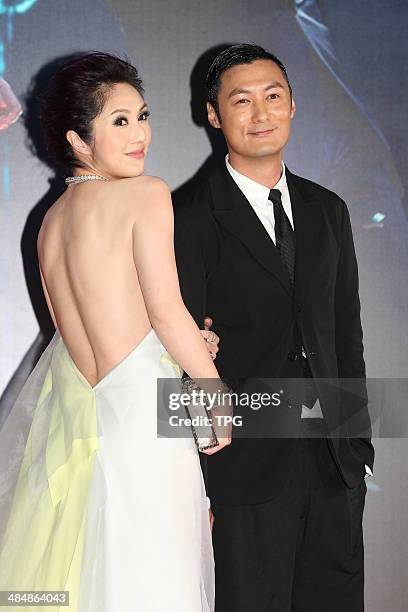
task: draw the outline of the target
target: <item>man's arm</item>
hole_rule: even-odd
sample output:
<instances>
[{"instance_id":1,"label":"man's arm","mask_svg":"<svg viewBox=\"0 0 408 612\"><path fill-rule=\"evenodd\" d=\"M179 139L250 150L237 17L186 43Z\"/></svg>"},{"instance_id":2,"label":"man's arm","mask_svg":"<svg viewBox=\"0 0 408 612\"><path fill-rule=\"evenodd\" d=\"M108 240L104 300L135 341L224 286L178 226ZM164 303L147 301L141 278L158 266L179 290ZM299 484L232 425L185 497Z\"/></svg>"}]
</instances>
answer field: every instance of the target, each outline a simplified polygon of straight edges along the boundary
<instances>
[{"instance_id":1,"label":"man's arm","mask_svg":"<svg viewBox=\"0 0 408 612\"><path fill-rule=\"evenodd\" d=\"M206 312L207 288L207 276L204 252L201 242L201 237L207 234L208 230L200 220L197 213L197 204L193 201L181 201L174 197L174 236L176 260L181 292L184 303L201 330ZM200 462L206 489L208 492L207 459L207 454L199 453ZM209 507L210 505L209 497L207 497ZM210 523L211 521L211 510L210 512Z\"/></svg>"},{"instance_id":2,"label":"man's arm","mask_svg":"<svg viewBox=\"0 0 408 612\"><path fill-rule=\"evenodd\" d=\"M203 328L206 311L206 269L204 255L201 243L201 236L206 231L204 227L199 227L200 221L194 213L197 208L193 202L177 202L174 206L174 236L176 260L181 292L185 304L199 328Z\"/></svg>"},{"instance_id":3,"label":"man's arm","mask_svg":"<svg viewBox=\"0 0 408 612\"><path fill-rule=\"evenodd\" d=\"M349 212L345 203L341 201L342 206L341 223L341 243L337 274L335 293L335 345L338 368L338 378L343 381L341 387L351 392L343 394L347 399L347 415L349 419L351 436L371 434L371 428L365 379L366 375L365 363L363 353L363 334L361 325L358 270L351 225ZM373 451L370 438L351 437L351 443L359 448L366 462L366 475L372 475ZM356 379L353 383L344 379Z\"/></svg>"},{"instance_id":4,"label":"man's arm","mask_svg":"<svg viewBox=\"0 0 408 612\"><path fill-rule=\"evenodd\" d=\"M363 334L361 325L358 271L349 213L346 205L342 200L341 245L337 274L335 294L335 345L339 378L365 378L365 364L363 354Z\"/></svg>"}]
</instances>

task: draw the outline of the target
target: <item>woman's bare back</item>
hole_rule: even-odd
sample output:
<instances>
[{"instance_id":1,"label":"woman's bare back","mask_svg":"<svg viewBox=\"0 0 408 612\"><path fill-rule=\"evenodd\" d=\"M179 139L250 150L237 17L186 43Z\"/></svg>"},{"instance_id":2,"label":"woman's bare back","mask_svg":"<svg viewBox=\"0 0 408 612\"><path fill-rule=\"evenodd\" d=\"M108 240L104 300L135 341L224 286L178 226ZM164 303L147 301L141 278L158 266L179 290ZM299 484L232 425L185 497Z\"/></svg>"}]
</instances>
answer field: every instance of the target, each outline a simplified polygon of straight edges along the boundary
<instances>
[{"instance_id":1,"label":"woman's bare back","mask_svg":"<svg viewBox=\"0 0 408 612\"><path fill-rule=\"evenodd\" d=\"M113 182L97 181L70 186L48 211L40 231L38 242L38 251L43 284L48 304L56 326L59 330L73 360L92 387L138 345L151 328L133 257L132 242L132 230L137 213L139 199L143 197L153 177L142 176Z\"/></svg>"}]
</instances>

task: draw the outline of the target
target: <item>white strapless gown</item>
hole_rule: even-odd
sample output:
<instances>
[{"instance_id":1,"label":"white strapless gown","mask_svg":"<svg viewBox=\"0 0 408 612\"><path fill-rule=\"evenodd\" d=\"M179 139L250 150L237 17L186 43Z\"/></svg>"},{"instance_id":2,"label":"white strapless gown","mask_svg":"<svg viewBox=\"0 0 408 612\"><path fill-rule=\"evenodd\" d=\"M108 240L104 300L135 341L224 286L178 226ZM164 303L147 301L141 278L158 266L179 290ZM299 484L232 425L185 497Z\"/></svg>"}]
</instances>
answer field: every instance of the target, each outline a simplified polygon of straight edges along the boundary
<instances>
[{"instance_id":1,"label":"white strapless gown","mask_svg":"<svg viewBox=\"0 0 408 612\"><path fill-rule=\"evenodd\" d=\"M92 388L75 365L57 332L23 389L0 434L0 590L69 590L71 605L51 608L79 612L214 612L214 564L206 497L198 454L192 437L172 439L157 437L157 378L179 378L178 369L161 344L155 332L151 330L137 347ZM33 610L48 610L39 603Z\"/></svg>"}]
</instances>

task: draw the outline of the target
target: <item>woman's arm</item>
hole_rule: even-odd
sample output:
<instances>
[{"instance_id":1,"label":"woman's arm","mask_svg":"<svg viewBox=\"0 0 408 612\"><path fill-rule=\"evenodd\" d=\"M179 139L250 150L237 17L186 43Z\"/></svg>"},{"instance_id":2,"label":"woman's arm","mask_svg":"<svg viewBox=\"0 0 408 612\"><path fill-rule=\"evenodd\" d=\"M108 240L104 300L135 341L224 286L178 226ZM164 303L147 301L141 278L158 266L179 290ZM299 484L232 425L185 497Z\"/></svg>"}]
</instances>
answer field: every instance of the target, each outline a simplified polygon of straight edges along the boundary
<instances>
[{"instance_id":1,"label":"woman's arm","mask_svg":"<svg viewBox=\"0 0 408 612\"><path fill-rule=\"evenodd\" d=\"M143 194L138 194L138 208L133 227L133 250L134 260L148 314L152 325L164 346L181 367L191 378L198 380L206 378L215 379L220 382L218 373L207 350L199 329L183 303L180 290L175 259L173 237L174 227L173 212L170 193L167 185L161 180L155 177L144 177Z\"/></svg>"}]
</instances>

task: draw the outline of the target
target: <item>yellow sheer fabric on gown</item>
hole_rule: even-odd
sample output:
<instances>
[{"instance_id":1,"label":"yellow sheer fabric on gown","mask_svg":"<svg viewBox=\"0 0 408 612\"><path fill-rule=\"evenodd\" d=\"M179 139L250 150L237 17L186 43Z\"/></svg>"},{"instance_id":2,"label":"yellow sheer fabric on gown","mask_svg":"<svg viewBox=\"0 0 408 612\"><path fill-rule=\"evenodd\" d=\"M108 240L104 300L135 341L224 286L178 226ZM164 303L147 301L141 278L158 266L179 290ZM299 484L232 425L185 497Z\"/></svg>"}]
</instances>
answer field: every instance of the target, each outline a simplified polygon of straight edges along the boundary
<instances>
[{"instance_id":1,"label":"yellow sheer fabric on gown","mask_svg":"<svg viewBox=\"0 0 408 612\"><path fill-rule=\"evenodd\" d=\"M76 610L79 585L86 505L92 473L94 454L98 447L98 438L95 395L92 389L78 373L63 343L59 341L55 348L35 410L15 490L4 539L4 545L0 550L0 590L68 590L70 594L70 605L62 610ZM40 606L29 609L38 610L44 609Z\"/></svg>"}]
</instances>

